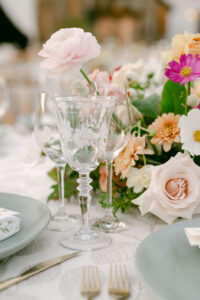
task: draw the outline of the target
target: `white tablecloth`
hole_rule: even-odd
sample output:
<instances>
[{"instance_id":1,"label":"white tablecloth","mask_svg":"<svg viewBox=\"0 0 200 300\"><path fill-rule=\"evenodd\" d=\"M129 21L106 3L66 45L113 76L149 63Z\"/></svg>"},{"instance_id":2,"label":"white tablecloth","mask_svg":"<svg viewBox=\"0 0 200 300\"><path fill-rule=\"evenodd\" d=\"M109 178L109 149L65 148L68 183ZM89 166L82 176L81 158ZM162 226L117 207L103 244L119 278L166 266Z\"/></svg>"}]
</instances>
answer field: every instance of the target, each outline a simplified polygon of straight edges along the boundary
<instances>
[{"instance_id":1,"label":"white tablecloth","mask_svg":"<svg viewBox=\"0 0 200 300\"><path fill-rule=\"evenodd\" d=\"M49 269L0 293L0 300L78 300L84 299L80 294L81 274L83 265L96 264L99 268L102 285L101 294L95 298L105 300L110 299L107 292L108 273L110 264L119 263L123 263L127 266L132 292L129 299L136 300L157 300L158 298L145 288L138 276L134 263L136 250L141 241L152 232L160 228L163 224L160 220L151 215L142 217L138 211L134 211L126 217L132 220L133 225L129 230L119 233L111 235L113 240L112 244L107 248L89 253L82 253L77 257ZM49 160L44 164L37 165L34 167L29 164L24 163L24 159L28 137L19 133L11 127L3 127L0 133L0 192L7 192L30 196L45 203L52 183L51 179L47 175L47 171L52 168L52 164ZM62 247L58 242L60 236L64 234L45 229L32 244L15 255L0 262L0 281L16 275L33 265L49 258L73 252ZM98 203L93 203L90 214L93 217L100 216L103 214L103 210ZM67 204L69 213L79 213L78 204ZM58 203L52 201L49 205L51 210L56 209Z\"/></svg>"}]
</instances>

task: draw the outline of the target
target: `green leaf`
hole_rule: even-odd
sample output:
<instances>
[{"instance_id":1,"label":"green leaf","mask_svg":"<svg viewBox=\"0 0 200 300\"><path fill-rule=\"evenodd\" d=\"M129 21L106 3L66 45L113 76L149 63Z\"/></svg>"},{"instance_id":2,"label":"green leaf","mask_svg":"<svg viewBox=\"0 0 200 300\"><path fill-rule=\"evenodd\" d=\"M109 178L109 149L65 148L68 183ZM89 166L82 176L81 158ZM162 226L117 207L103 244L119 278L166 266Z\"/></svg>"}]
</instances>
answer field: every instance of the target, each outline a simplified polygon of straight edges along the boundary
<instances>
[{"instance_id":1,"label":"green leaf","mask_svg":"<svg viewBox=\"0 0 200 300\"><path fill-rule=\"evenodd\" d=\"M57 182L57 172L56 168L54 168L48 172L48 176L53 180Z\"/></svg>"},{"instance_id":2,"label":"green leaf","mask_svg":"<svg viewBox=\"0 0 200 300\"><path fill-rule=\"evenodd\" d=\"M136 108L146 117L154 119L158 116L159 112L159 107L160 97L156 94L154 94L146 98L138 100L135 100L134 103L133 103Z\"/></svg>"},{"instance_id":3,"label":"green leaf","mask_svg":"<svg viewBox=\"0 0 200 300\"><path fill-rule=\"evenodd\" d=\"M185 104L186 103L187 93L186 89L184 85L180 86L180 84L178 83L176 83L170 80L168 80L165 84L163 89L161 103L161 107L162 113L166 113L173 112L176 114L184 114L185 110L184 106L181 104Z\"/></svg>"}]
</instances>

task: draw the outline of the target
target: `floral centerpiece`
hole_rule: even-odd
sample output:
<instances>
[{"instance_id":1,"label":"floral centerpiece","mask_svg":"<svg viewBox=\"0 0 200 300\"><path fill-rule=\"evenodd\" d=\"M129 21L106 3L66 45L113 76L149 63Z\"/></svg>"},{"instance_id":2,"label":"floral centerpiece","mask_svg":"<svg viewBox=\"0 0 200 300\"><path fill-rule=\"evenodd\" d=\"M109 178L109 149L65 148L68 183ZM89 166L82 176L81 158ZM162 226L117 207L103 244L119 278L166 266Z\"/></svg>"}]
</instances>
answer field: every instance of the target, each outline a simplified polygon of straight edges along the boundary
<instances>
[{"instance_id":1,"label":"floral centerpiece","mask_svg":"<svg viewBox=\"0 0 200 300\"><path fill-rule=\"evenodd\" d=\"M79 29L63 29L52 35L39 54L46 59L42 63L42 67L48 70L52 76L56 76L66 70L79 69L84 78L75 80L71 86L73 92L85 96L89 94L114 95L117 99L118 111L116 118L125 126L130 126L131 135L128 144L114 160L113 175L113 200L114 214L120 208L123 212L137 206L143 215L150 212L170 224L179 217L191 218L194 213L200 212L200 120L200 34L190 34L178 35L173 38L171 50L163 55L166 65L163 69L164 81L162 76L158 79L154 70L148 70L147 65L141 60L137 62L120 66L111 73L97 69L87 76L80 65L99 54L100 48L94 36ZM106 176L106 168L103 161L99 168L92 173L94 191L102 195L100 203L105 208ZM68 199L76 193L77 174L67 166L66 170L65 195ZM58 195L58 188L55 183L50 199L56 199ZM129 116L124 113L124 105L129 105ZM56 180L55 171L53 170L48 174ZM121 84L125 85L125 92Z\"/></svg>"}]
</instances>

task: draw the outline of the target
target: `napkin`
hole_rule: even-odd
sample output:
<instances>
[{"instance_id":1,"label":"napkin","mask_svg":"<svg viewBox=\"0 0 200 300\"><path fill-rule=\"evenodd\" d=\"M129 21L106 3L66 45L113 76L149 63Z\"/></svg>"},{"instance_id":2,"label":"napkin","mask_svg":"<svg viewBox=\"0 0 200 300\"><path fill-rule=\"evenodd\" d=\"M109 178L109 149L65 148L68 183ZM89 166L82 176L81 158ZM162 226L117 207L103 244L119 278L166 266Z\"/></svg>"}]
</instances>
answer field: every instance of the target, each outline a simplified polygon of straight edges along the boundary
<instances>
[{"instance_id":1,"label":"napkin","mask_svg":"<svg viewBox=\"0 0 200 300\"><path fill-rule=\"evenodd\" d=\"M186 235L189 242L191 246L199 246L200 248L200 227L195 227L197 228L184 228L185 232Z\"/></svg>"},{"instance_id":2,"label":"napkin","mask_svg":"<svg viewBox=\"0 0 200 300\"><path fill-rule=\"evenodd\" d=\"M8 238L16 233L20 230L20 218L16 216L19 213L14 211L2 208L0 208L0 241L4 240Z\"/></svg>"}]
</instances>

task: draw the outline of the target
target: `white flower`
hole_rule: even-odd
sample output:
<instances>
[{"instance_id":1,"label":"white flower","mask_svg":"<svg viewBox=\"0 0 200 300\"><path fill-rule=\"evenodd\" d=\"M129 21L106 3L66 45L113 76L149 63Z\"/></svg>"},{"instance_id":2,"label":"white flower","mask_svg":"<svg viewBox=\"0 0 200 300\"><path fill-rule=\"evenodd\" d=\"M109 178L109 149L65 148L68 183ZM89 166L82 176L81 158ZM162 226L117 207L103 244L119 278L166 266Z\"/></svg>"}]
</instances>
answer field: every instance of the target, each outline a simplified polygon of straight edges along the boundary
<instances>
[{"instance_id":1,"label":"white flower","mask_svg":"<svg viewBox=\"0 0 200 300\"><path fill-rule=\"evenodd\" d=\"M119 70L114 72L112 78L112 83L114 83L119 84L119 83L123 84L123 82L127 80L126 75L129 72L133 72L132 75L134 72L135 81L139 80L139 79L141 75L144 64L142 58L135 63L131 63L123 65Z\"/></svg>"},{"instance_id":2,"label":"white flower","mask_svg":"<svg viewBox=\"0 0 200 300\"><path fill-rule=\"evenodd\" d=\"M150 74L153 74L153 81L159 83L157 84L162 84L164 79L163 64L161 60L155 57L152 57L145 62L144 66L140 79L141 82L146 82L147 78Z\"/></svg>"},{"instance_id":3,"label":"white flower","mask_svg":"<svg viewBox=\"0 0 200 300\"><path fill-rule=\"evenodd\" d=\"M193 107L191 108L196 108L198 105L200 101L199 97L197 95L193 94L191 95L189 95L187 99L187 102L188 106Z\"/></svg>"},{"instance_id":4,"label":"white flower","mask_svg":"<svg viewBox=\"0 0 200 300\"><path fill-rule=\"evenodd\" d=\"M72 93L73 95L86 96L87 96L89 92L89 88L88 87L84 81L85 80L77 79L73 81L71 85Z\"/></svg>"},{"instance_id":5,"label":"white flower","mask_svg":"<svg viewBox=\"0 0 200 300\"><path fill-rule=\"evenodd\" d=\"M191 155L199 155L200 153L200 110L198 109L193 109L186 115L188 116L181 116L179 123L180 131L180 135L181 143L183 143L182 149L189 151Z\"/></svg>"},{"instance_id":6,"label":"white flower","mask_svg":"<svg viewBox=\"0 0 200 300\"><path fill-rule=\"evenodd\" d=\"M150 184L151 180L151 174L150 165L147 165L139 169L132 167L126 177L127 177L127 185L129 188L133 187L135 193L139 193L143 191L144 188L148 188Z\"/></svg>"}]
</instances>

